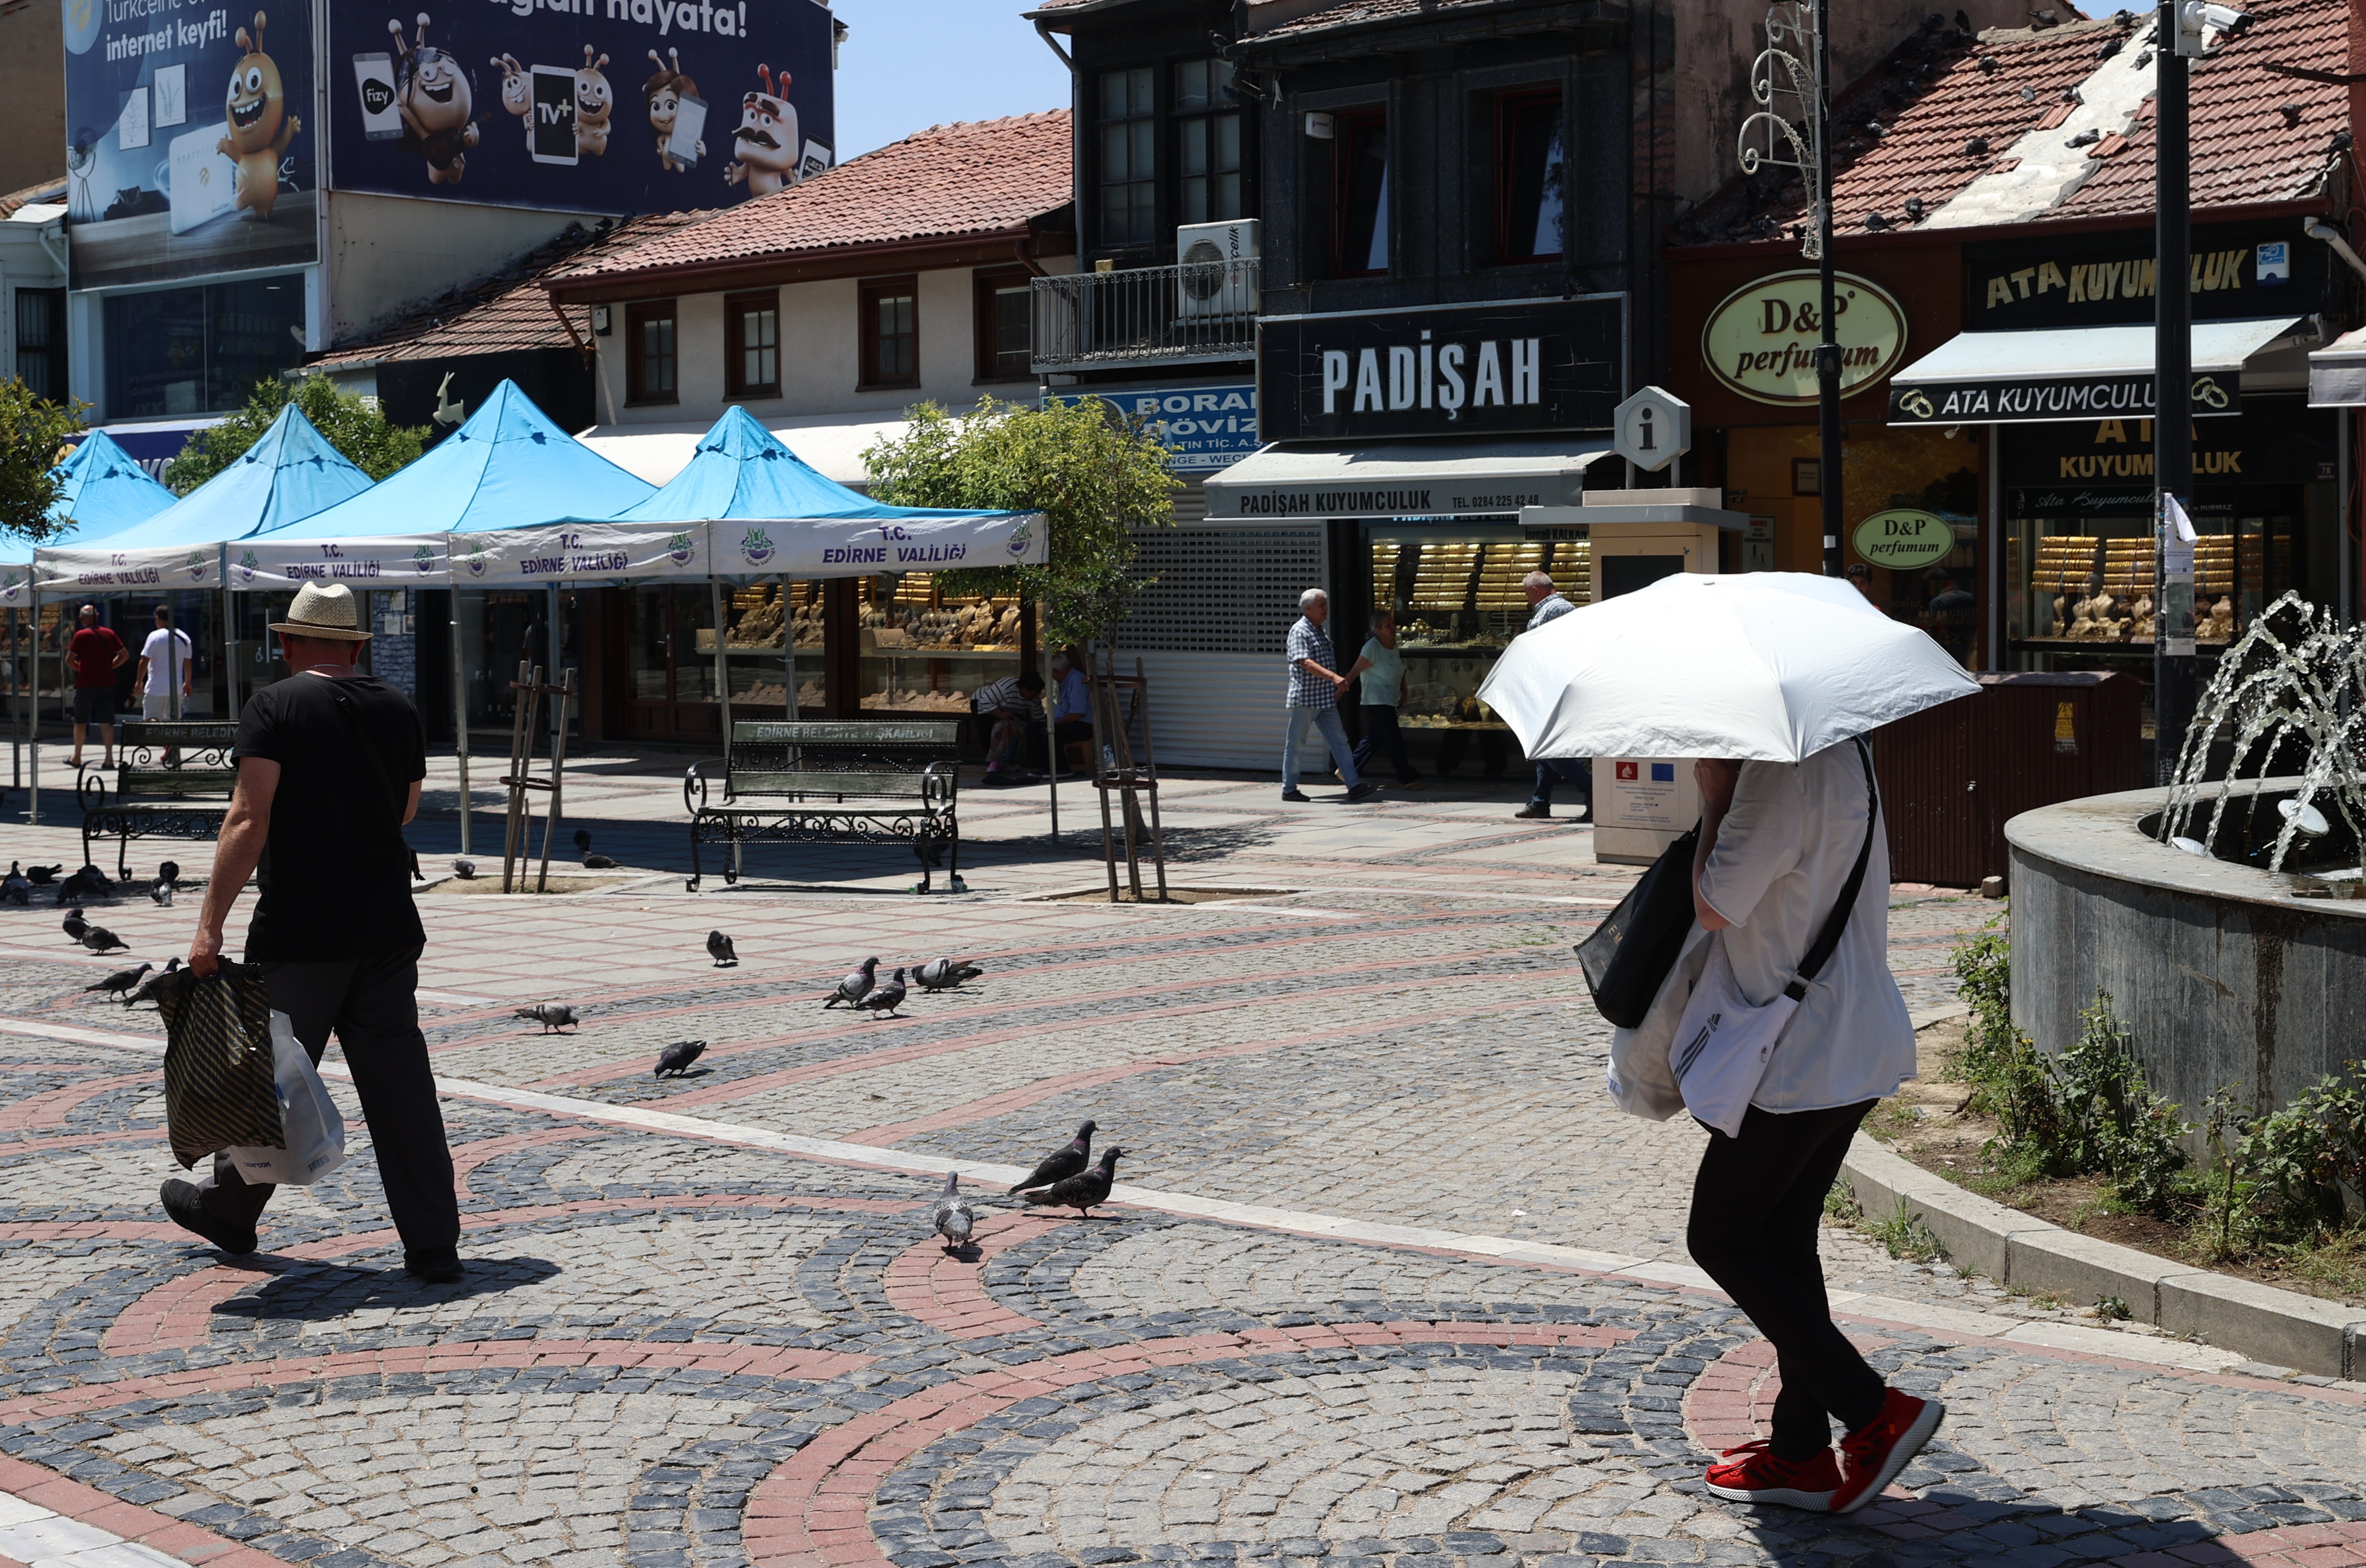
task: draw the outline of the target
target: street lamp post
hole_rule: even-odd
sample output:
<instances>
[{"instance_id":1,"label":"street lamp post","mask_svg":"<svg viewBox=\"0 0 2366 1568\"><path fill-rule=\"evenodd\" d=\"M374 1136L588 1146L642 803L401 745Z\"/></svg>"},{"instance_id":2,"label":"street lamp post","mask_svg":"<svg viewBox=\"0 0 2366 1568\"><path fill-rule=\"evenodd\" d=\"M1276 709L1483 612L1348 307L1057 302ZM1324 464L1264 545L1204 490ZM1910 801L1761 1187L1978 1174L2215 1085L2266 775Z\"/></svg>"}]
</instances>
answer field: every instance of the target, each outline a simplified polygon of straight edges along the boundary
<instances>
[{"instance_id":1,"label":"street lamp post","mask_svg":"<svg viewBox=\"0 0 2366 1568\"><path fill-rule=\"evenodd\" d=\"M1823 571L1828 577L1842 576L1841 533L1843 527L1841 410L1842 357L1836 336L1837 309L1830 121L1829 0L1815 0L1813 49L1816 94L1813 113L1819 199L1817 206L1820 335L1817 352L1820 416L1819 488L1820 492Z\"/></svg>"},{"instance_id":2,"label":"street lamp post","mask_svg":"<svg viewBox=\"0 0 2366 1568\"><path fill-rule=\"evenodd\" d=\"M2178 526L2190 510L2191 492L2191 431L2189 57L2203 53L2203 6L2182 0L2161 7L2155 40L2158 67L2156 114L2156 368L2154 434L2155 521L2158 563L2155 627L2155 781L2165 786L2175 777L2194 706L2195 675L2193 549L2189 530Z\"/></svg>"}]
</instances>

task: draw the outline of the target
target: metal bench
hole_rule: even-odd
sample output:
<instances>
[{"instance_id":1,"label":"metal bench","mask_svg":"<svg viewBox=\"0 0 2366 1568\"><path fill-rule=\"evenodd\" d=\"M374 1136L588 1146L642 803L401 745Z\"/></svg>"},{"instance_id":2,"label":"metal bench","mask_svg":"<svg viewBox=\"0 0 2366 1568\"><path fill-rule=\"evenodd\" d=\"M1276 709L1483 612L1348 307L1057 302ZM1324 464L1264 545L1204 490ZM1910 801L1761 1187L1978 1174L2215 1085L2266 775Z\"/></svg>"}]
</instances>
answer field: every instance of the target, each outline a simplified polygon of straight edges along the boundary
<instances>
[{"instance_id":1,"label":"metal bench","mask_svg":"<svg viewBox=\"0 0 2366 1568\"><path fill-rule=\"evenodd\" d=\"M128 851L131 839L155 836L201 841L218 838L237 777L233 755L235 722L131 722L118 724L118 760L111 788L103 770L87 771L77 785L76 795L84 812L82 836L84 863L90 864L93 839L112 835L118 838L118 879L129 879Z\"/></svg>"},{"instance_id":2,"label":"metal bench","mask_svg":"<svg viewBox=\"0 0 2366 1568\"><path fill-rule=\"evenodd\" d=\"M728 845L726 881L737 883L744 846L758 843L881 843L906 840L922 865L918 892L932 890L932 869L950 855L951 889L965 891L959 871L957 806L960 725L952 722L740 722L734 724L719 803L711 803L704 763L689 767L684 784L693 868L686 886L696 892L703 878L702 845Z\"/></svg>"}]
</instances>

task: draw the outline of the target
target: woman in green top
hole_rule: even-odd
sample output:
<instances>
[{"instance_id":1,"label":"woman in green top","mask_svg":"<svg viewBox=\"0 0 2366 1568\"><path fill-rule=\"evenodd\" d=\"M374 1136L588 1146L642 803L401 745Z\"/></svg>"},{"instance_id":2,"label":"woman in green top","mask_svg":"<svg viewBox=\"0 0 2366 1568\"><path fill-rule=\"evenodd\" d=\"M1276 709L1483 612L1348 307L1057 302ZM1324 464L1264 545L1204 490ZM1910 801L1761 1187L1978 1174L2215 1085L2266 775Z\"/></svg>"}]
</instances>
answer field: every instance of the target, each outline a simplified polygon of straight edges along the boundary
<instances>
[{"instance_id":1,"label":"woman in green top","mask_svg":"<svg viewBox=\"0 0 2366 1568\"><path fill-rule=\"evenodd\" d=\"M1418 789L1420 777L1411 764L1397 717L1403 689L1404 665L1396 645L1397 631L1392 611L1382 608L1374 612L1371 634L1346 678L1362 678L1360 695L1363 734L1353 753L1358 771L1367 773L1373 752L1384 746L1402 788Z\"/></svg>"}]
</instances>

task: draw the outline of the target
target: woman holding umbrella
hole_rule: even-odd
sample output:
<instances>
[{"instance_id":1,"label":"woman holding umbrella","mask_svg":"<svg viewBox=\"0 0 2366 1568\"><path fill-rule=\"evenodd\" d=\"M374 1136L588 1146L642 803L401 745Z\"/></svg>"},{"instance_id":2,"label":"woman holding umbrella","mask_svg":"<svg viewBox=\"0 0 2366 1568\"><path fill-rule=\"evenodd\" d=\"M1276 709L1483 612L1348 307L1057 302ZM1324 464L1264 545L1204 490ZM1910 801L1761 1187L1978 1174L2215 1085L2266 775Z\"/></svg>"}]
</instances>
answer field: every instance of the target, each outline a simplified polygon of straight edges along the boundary
<instances>
[{"instance_id":1,"label":"woman holding umbrella","mask_svg":"<svg viewBox=\"0 0 2366 1568\"><path fill-rule=\"evenodd\" d=\"M1816 1244L1823 1201L1863 1116L1915 1070L1913 1027L1887 961L1887 855L1866 731L1979 689L1923 632L1883 616L1843 581L1763 572L1732 578L1679 574L1517 639L1481 692L1535 756L1695 757L1702 815L1687 865L1694 925L1650 1006L1615 1036L1609 1089L1624 1109L1661 1120L1687 1110L1710 1133L1696 1182L1687 1239L1692 1255L1775 1347L1782 1383L1768 1437L1729 1451L1707 1473L1707 1489L1724 1498L1848 1514L1877 1496L1931 1438L1943 1406L1887 1386L1831 1320Z\"/></svg>"}]
</instances>

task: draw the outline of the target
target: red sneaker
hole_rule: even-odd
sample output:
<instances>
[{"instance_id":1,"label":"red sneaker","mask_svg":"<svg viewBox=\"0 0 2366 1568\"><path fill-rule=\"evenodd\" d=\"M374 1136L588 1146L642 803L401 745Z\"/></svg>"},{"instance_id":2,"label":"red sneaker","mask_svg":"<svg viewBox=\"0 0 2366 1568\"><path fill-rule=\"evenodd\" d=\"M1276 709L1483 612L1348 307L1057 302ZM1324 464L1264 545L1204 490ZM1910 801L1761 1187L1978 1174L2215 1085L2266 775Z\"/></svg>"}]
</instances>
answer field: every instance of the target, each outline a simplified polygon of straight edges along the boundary
<instances>
[{"instance_id":1,"label":"red sneaker","mask_svg":"<svg viewBox=\"0 0 2366 1568\"><path fill-rule=\"evenodd\" d=\"M1743 1502L1779 1504L1814 1512L1831 1512L1833 1495L1842 1484L1842 1473L1833 1450L1826 1447L1810 1459L1794 1462L1774 1455L1768 1440L1761 1439L1724 1452L1724 1462L1711 1466L1706 1475L1707 1489L1718 1497Z\"/></svg>"},{"instance_id":2,"label":"red sneaker","mask_svg":"<svg viewBox=\"0 0 2366 1568\"><path fill-rule=\"evenodd\" d=\"M1943 1420L1945 1409L1938 1401L1918 1399L1894 1389L1887 1389L1882 1412L1874 1421L1844 1437L1841 1444L1842 1484L1830 1505L1835 1514L1848 1514L1874 1500L1923 1448Z\"/></svg>"}]
</instances>

